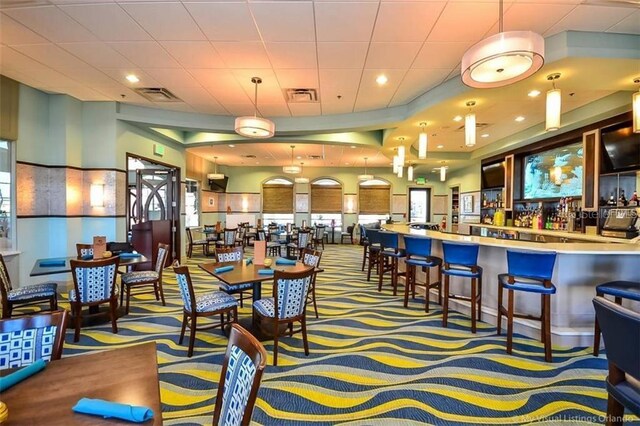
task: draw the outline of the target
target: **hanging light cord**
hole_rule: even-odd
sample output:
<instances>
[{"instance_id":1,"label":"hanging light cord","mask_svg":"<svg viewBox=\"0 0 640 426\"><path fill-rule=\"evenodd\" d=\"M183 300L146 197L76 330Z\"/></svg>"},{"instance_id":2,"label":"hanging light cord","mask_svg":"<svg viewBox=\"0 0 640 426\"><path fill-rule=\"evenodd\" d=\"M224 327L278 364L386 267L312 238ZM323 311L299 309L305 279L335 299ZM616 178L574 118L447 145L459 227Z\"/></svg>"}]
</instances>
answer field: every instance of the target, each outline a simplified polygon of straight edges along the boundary
<instances>
[{"instance_id":1,"label":"hanging light cord","mask_svg":"<svg viewBox=\"0 0 640 426\"><path fill-rule=\"evenodd\" d=\"M499 33L502 33L503 31L503 0L500 0L499 3Z\"/></svg>"},{"instance_id":2,"label":"hanging light cord","mask_svg":"<svg viewBox=\"0 0 640 426\"><path fill-rule=\"evenodd\" d=\"M254 106L255 108L254 117L257 117L258 115L257 101L258 93L258 84L257 79L254 83Z\"/></svg>"}]
</instances>

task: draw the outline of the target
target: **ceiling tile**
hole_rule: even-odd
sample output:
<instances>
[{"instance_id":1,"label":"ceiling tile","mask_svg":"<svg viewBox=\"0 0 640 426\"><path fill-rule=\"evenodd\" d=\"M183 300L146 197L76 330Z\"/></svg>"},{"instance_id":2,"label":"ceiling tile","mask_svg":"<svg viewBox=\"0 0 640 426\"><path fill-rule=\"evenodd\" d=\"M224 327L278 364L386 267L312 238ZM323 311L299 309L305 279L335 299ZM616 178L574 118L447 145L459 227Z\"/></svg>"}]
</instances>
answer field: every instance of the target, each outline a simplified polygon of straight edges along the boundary
<instances>
[{"instance_id":1,"label":"ceiling tile","mask_svg":"<svg viewBox=\"0 0 640 426\"><path fill-rule=\"evenodd\" d=\"M80 68L87 67L87 64L56 45L49 43L45 44L17 45L12 47L16 50L47 66L55 69L76 67Z\"/></svg>"},{"instance_id":2,"label":"ceiling tile","mask_svg":"<svg viewBox=\"0 0 640 426\"><path fill-rule=\"evenodd\" d=\"M210 41L256 41L260 39L248 6L245 2L239 3L204 3L186 2L185 6Z\"/></svg>"},{"instance_id":3,"label":"ceiling tile","mask_svg":"<svg viewBox=\"0 0 640 426\"><path fill-rule=\"evenodd\" d=\"M84 43L61 43L57 45L90 65L100 68L131 68L135 67L132 63L105 43L101 42L88 42Z\"/></svg>"},{"instance_id":4,"label":"ceiling tile","mask_svg":"<svg viewBox=\"0 0 640 426\"><path fill-rule=\"evenodd\" d=\"M214 46L227 66L230 68L272 68L262 42L214 42Z\"/></svg>"},{"instance_id":5,"label":"ceiling tile","mask_svg":"<svg viewBox=\"0 0 640 426\"><path fill-rule=\"evenodd\" d=\"M167 51L172 56L185 68L224 68L225 66L219 54L208 41L165 41L160 43Z\"/></svg>"},{"instance_id":6,"label":"ceiling tile","mask_svg":"<svg viewBox=\"0 0 640 426\"><path fill-rule=\"evenodd\" d=\"M568 14L576 6L571 4L548 4L541 8L540 4L522 3L515 3L509 7L504 16L504 31L517 31L528 30L543 34L550 28ZM497 22L490 31L490 33L497 33L499 28Z\"/></svg>"},{"instance_id":7,"label":"ceiling tile","mask_svg":"<svg viewBox=\"0 0 640 426\"><path fill-rule=\"evenodd\" d=\"M9 47L0 45L0 58L2 61L3 68L10 68L18 71L35 70L44 70L49 69L49 67Z\"/></svg>"},{"instance_id":8,"label":"ceiling tile","mask_svg":"<svg viewBox=\"0 0 640 426\"><path fill-rule=\"evenodd\" d=\"M386 2L381 4L378 14L373 35L372 41L381 42L399 42L424 41L444 8L446 1L438 1L436 2Z\"/></svg>"},{"instance_id":9,"label":"ceiling tile","mask_svg":"<svg viewBox=\"0 0 640 426\"><path fill-rule=\"evenodd\" d=\"M323 2L315 4L316 30L318 41L370 41L378 8L378 3L360 2L347 2L343 3L337 2Z\"/></svg>"},{"instance_id":10,"label":"ceiling tile","mask_svg":"<svg viewBox=\"0 0 640 426\"><path fill-rule=\"evenodd\" d=\"M318 103L290 103L289 108L291 111L291 115L295 117L298 116L315 116L320 115L321 111L320 104Z\"/></svg>"},{"instance_id":11,"label":"ceiling tile","mask_svg":"<svg viewBox=\"0 0 640 426\"><path fill-rule=\"evenodd\" d=\"M356 97L358 88L362 74L362 70L358 69L320 69L320 97L322 101L341 103L353 102ZM341 95L341 100L336 97Z\"/></svg>"},{"instance_id":12,"label":"ceiling tile","mask_svg":"<svg viewBox=\"0 0 640 426\"><path fill-rule=\"evenodd\" d=\"M191 69L190 72L216 99L226 107L232 104L236 104L253 107L251 101L254 97L248 97L242 86L238 82L230 71L225 69Z\"/></svg>"},{"instance_id":13,"label":"ceiling tile","mask_svg":"<svg viewBox=\"0 0 640 426\"><path fill-rule=\"evenodd\" d=\"M416 55L422 46L422 42L372 42L369 48L365 68L370 69L393 68L406 69L410 67Z\"/></svg>"},{"instance_id":14,"label":"ceiling tile","mask_svg":"<svg viewBox=\"0 0 640 426\"><path fill-rule=\"evenodd\" d=\"M317 43L319 68L363 68L369 44L365 42L347 42L343 43L331 42L321 42Z\"/></svg>"},{"instance_id":15,"label":"ceiling tile","mask_svg":"<svg viewBox=\"0 0 640 426\"><path fill-rule=\"evenodd\" d=\"M24 44L45 43L48 41L23 25L14 20L7 15L3 14L0 14L0 42L7 45L18 44Z\"/></svg>"},{"instance_id":16,"label":"ceiling tile","mask_svg":"<svg viewBox=\"0 0 640 426\"><path fill-rule=\"evenodd\" d=\"M353 112L353 108L355 99L350 102L344 102L344 100L338 101L332 100L327 102L321 101L322 114L325 115L344 114Z\"/></svg>"},{"instance_id":17,"label":"ceiling tile","mask_svg":"<svg viewBox=\"0 0 640 426\"><path fill-rule=\"evenodd\" d=\"M156 40L205 40L205 36L199 29L190 15L181 3L128 3L120 5Z\"/></svg>"},{"instance_id":18,"label":"ceiling tile","mask_svg":"<svg viewBox=\"0 0 640 426\"><path fill-rule=\"evenodd\" d=\"M375 70L366 69L363 73L355 106L355 111L361 111L382 108L386 107L391 100L396 90L400 84L407 70L391 69L379 69ZM381 74L388 76L388 82L381 86L376 83L376 77Z\"/></svg>"},{"instance_id":19,"label":"ceiling tile","mask_svg":"<svg viewBox=\"0 0 640 426\"><path fill-rule=\"evenodd\" d=\"M139 67L146 68L179 68L180 66L157 42L142 42L112 42L108 44Z\"/></svg>"},{"instance_id":20,"label":"ceiling tile","mask_svg":"<svg viewBox=\"0 0 640 426\"><path fill-rule=\"evenodd\" d=\"M449 69L412 69L408 71L393 97L391 101L391 106L403 105L426 92L444 81L450 71Z\"/></svg>"},{"instance_id":21,"label":"ceiling tile","mask_svg":"<svg viewBox=\"0 0 640 426\"><path fill-rule=\"evenodd\" d=\"M122 85L118 82L117 82L106 74L93 68L87 67L81 68L75 67L63 68L58 68L57 70L85 87L95 88L106 87L121 87Z\"/></svg>"},{"instance_id":22,"label":"ceiling tile","mask_svg":"<svg viewBox=\"0 0 640 426\"><path fill-rule=\"evenodd\" d=\"M284 42L274 42L270 43L266 43L266 49L271 62L274 68L281 69L295 68L300 69L304 68L313 69L317 68L316 44L311 42L302 42L298 43Z\"/></svg>"},{"instance_id":23,"label":"ceiling tile","mask_svg":"<svg viewBox=\"0 0 640 426\"><path fill-rule=\"evenodd\" d=\"M3 12L42 36L54 42L93 41L96 37L84 27L75 21L55 6L46 6L44 7L19 8L3 10Z\"/></svg>"},{"instance_id":24,"label":"ceiling tile","mask_svg":"<svg viewBox=\"0 0 640 426\"><path fill-rule=\"evenodd\" d=\"M101 71L102 71L116 81L130 88L139 87L161 87L160 83L153 79L149 74L138 68L132 67L134 68L102 68ZM139 78L139 83L131 83L126 80L126 75L132 74Z\"/></svg>"},{"instance_id":25,"label":"ceiling tile","mask_svg":"<svg viewBox=\"0 0 640 426\"><path fill-rule=\"evenodd\" d=\"M171 90L174 87L202 87L200 83L186 71L184 69L176 68L150 68L146 71L151 77L157 81L163 86Z\"/></svg>"},{"instance_id":26,"label":"ceiling tile","mask_svg":"<svg viewBox=\"0 0 640 426\"><path fill-rule=\"evenodd\" d=\"M175 86L170 89L173 93L185 102L197 108L196 106L200 107L207 106L211 109L222 111L223 114L226 114L226 111L211 94L202 88L199 84L198 86Z\"/></svg>"},{"instance_id":27,"label":"ceiling tile","mask_svg":"<svg viewBox=\"0 0 640 426\"><path fill-rule=\"evenodd\" d=\"M263 40L267 42L276 41L293 41L297 42L308 41L315 41L315 33L313 5L311 1L299 1L293 2L286 1L282 2L269 2L251 3L250 7Z\"/></svg>"},{"instance_id":28,"label":"ceiling tile","mask_svg":"<svg viewBox=\"0 0 640 426\"><path fill-rule=\"evenodd\" d=\"M436 23L431 33L428 37L428 41L439 42L449 42L447 41L459 42L472 41L477 42L487 33L494 23L498 21L498 7L496 2L487 3L483 2L449 2Z\"/></svg>"},{"instance_id":29,"label":"ceiling tile","mask_svg":"<svg viewBox=\"0 0 640 426\"><path fill-rule=\"evenodd\" d=\"M254 100L255 86L251 81L252 77L259 77L262 79L262 83L258 85L258 103L260 104L264 103L279 104L284 103L284 97L277 79L273 70L268 69L264 69L257 71L254 69L236 69L231 71L236 80L243 88L250 99Z\"/></svg>"},{"instance_id":30,"label":"ceiling tile","mask_svg":"<svg viewBox=\"0 0 640 426\"><path fill-rule=\"evenodd\" d=\"M640 10L639 10L629 16L606 30L608 32L619 33L636 34L640 34Z\"/></svg>"},{"instance_id":31,"label":"ceiling tile","mask_svg":"<svg viewBox=\"0 0 640 426\"><path fill-rule=\"evenodd\" d=\"M547 36L568 30L583 31L605 31L635 12L635 9L620 7L612 7L588 5L579 5L574 9L559 22L547 31L544 35Z\"/></svg>"},{"instance_id":32,"label":"ceiling tile","mask_svg":"<svg viewBox=\"0 0 640 426\"><path fill-rule=\"evenodd\" d=\"M81 5L77 5L59 6L63 11L87 28L100 39L104 41L139 41L150 40L153 38L139 25L117 4L85 4Z\"/></svg>"},{"instance_id":33,"label":"ceiling tile","mask_svg":"<svg viewBox=\"0 0 640 426\"><path fill-rule=\"evenodd\" d=\"M413 64L412 68L453 68L459 65L462 57L466 50L474 44L470 42L425 42L418 54Z\"/></svg>"},{"instance_id":34,"label":"ceiling tile","mask_svg":"<svg viewBox=\"0 0 640 426\"><path fill-rule=\"evenodd\" d=\"M281 87L284 88L319 88L318 73L317 69L287 69L285 70L276 70L276 76Z\"/></svg>"},{"instance_id":35,"label":"ceiling tile","mask_svg":"<svg viewBox=\"0 0 640 426\"><path fill-rule=\"evenodd\" d=\"M260 102L258 106L259 111L262 116L269 117L288 117L292 115L286 103L282 102L283 103L276 103L276 104Z\"/></svg>"}]
</instances>

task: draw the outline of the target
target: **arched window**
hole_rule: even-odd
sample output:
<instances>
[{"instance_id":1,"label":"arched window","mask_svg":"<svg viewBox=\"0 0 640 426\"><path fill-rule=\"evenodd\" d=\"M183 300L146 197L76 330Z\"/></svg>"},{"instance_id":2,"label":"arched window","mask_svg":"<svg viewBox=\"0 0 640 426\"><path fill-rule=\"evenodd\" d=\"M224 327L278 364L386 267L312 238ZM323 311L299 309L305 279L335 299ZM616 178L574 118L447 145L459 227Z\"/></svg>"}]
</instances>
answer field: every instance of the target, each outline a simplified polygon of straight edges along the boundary
<instances>
[{"instance_id":1,"label":"arched window","mask_svg":"<svg viewBox=\"0 0 640 426\"><path fill-rule=\"evenodd\" d=\"M294 186L292 181L284 178L273 178L264 182L262 188L262 203L263 223L267 224L272 223L285 224L294 222L294 213L293 209L294 203Z\"/></svg>"},{"instance_id":2,"label":"arched window","mask_svg":"<svg viewBox=\"0 0 640 426\"><path fill-rule=\"evenodd\" d=\"M342 217L342 185L339 181L329 178L321 178L311 182L310 188L311 194L310 200L311 212L311 220L312 224L321 224L334 227L340 230Z\"/></svg>"},{"instance_id":3,"label":"arched window","mask_svg":"<svg viewBox=\"0 0 640 426\"><path fill-rule=\"evenodd\" d=\"M390 215L390 199L391 187L389 183L380 179L372 179L374 180L364 181L359 184L359 210L358 223L372 223L387 219Z\"/></svg>"}]
</instances>

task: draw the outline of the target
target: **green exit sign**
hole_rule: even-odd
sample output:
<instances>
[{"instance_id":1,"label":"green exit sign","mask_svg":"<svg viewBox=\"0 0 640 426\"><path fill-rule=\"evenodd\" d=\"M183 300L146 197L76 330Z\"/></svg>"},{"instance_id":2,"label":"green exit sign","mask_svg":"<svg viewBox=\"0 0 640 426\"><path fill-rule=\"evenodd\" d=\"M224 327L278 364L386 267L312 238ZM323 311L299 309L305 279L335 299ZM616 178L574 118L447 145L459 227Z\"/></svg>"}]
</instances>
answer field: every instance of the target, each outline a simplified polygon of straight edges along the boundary
<instances>
[{"instance_id":1,"label":"green exit sign","mask_svg":"<svg viewBox=\"0 0 640 426\"><path fill-rule=\"evenodd\" d=\"M419 185L425 185L426 183L426 178L424 177L417 177L416 180L416 184Z\"/></svg>"},{"instance_id":2,"label":"green exit sign","mask_svg":"<svg viewBox=\"0 0 640 426\"><path fill-rule=\"evenodd\" d=\"M165 147L162 145L156 144L155 143L153 147L154 151L154 154L158 156L163 156L165 152Z\"/></svg>"}]
</instances>

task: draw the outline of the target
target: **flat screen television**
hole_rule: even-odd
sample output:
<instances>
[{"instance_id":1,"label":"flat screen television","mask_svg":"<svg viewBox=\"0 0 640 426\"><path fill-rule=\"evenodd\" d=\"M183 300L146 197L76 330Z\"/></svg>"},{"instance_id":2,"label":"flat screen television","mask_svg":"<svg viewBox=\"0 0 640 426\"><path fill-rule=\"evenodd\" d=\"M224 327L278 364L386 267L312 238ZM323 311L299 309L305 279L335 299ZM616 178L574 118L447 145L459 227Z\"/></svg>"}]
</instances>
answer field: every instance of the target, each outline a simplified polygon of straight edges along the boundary
<instances>
[{"instance_id":1,"label":"flat screen television","mask_svg":"<svg viewBox=\"0 0 640 426\"><path fill-rule=\"evenodd\" d=\"M640 134L633 133L632 128L627 122L622 124L602 129L601 136L601 169L603 173L631 171L640 169Z\"/></svg>"},{"instance_id":2,"label":"flat screen television","mask_svg":"<svg viewBox=\"0 0 640 426\"><path fill-rule=\"evenodd\" d=\"M498 163L482 166L482 188L488 188L503 187L505 179L505 171L504 166L502 162Z\"/></svg>"},{"instance_id":3,"label":"flat screen television","mask_svg":"<svg viewBox=\"0 0 640 426\"><path fill-rule=\"evenodd\" d=\"M523 191L524 199L542 199L566 197L578 197L582 195L583 166L583 146L581 141L535 154L528 155L524 159L524 186Z\"/></svg>"},{"instance_id":4,"label":"flat screen television","mask_svg":"<svg viewBox=\"0 0 640 426\"><path fill-rule=\"evenodd\" d=\"M210 190L214 192L218 192L222 193L227 191L226 190L228 182L228 176L225 176L224 179L215 179L211 180L211 179L207 182L209 182Z\"/></svg>"}]
</instances>

